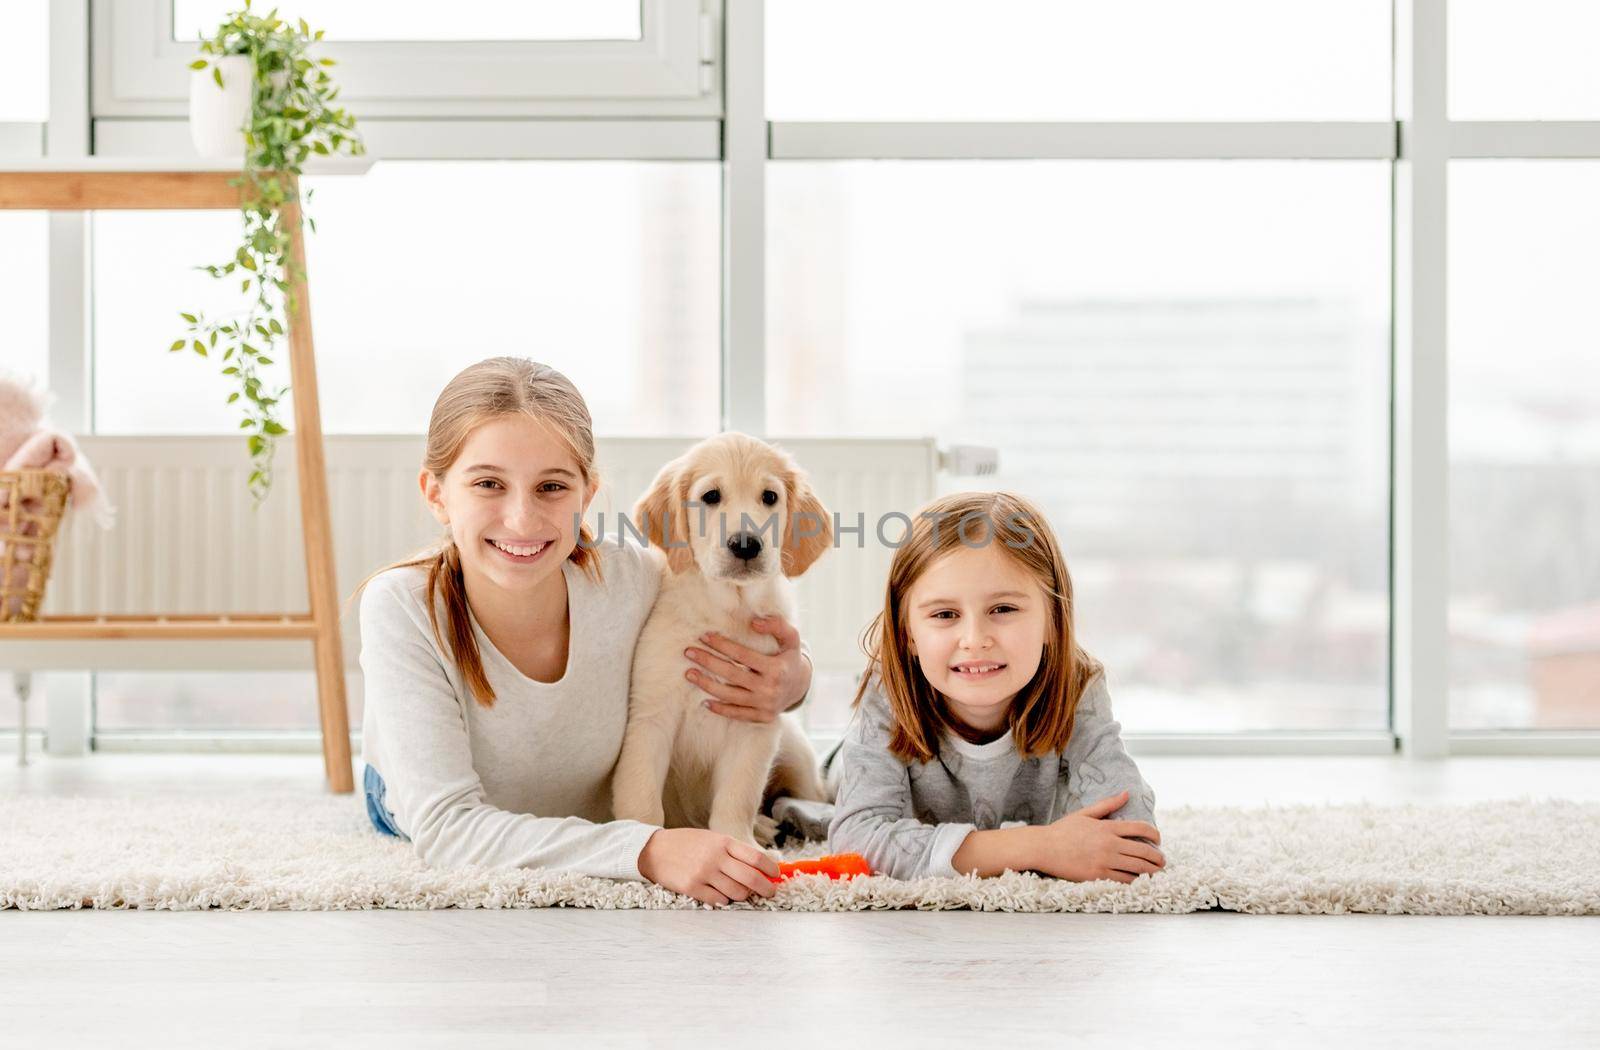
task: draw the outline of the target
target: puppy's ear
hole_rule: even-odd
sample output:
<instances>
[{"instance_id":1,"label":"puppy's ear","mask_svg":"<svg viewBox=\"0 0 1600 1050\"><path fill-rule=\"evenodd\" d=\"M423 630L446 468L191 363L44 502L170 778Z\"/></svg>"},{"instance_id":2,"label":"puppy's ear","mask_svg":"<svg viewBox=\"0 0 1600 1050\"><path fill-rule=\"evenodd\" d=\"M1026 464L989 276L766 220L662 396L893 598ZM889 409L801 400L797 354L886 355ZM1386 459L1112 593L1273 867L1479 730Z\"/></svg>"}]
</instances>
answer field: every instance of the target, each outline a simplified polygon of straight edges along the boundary
<instances>
[{"instance_id":1,"label":"puppy's ear","mask_svg":"<svg viewBox=\"0 0 1600 1050\"><path fill-rule=\"evenodd\" d=\"M692 551L689 546L686 500L686 479L683 474L684 462L681 458L663 466L646 494L640 498L633 511L634 525L643 526L650 543L666 551L668 570L675 574L690 568L694 562Z\"/></svg>"},{"instance_id":2,"label":"puppy's ear","mask_svg":"<svg viewBox=\"0 0 1600 1050\"><path fill-rule=\"evenodd\" d=\"M794 577L801 575L827 550L832 540L831 517L812 488L808 478L798 467L791 465L785 473L788 519L785 523L782 553L782 570L785 576Z\"/></svg>"}]
</instances>

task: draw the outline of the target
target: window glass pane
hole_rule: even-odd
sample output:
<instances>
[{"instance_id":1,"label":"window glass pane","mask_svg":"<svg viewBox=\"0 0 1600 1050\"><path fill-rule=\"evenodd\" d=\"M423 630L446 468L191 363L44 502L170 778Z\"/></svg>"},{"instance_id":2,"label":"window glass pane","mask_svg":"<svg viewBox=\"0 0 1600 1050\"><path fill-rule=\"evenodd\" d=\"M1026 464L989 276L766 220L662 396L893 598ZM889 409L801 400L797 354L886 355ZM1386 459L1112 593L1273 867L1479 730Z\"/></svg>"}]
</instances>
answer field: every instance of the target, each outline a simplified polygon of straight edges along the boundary
<instances>
[{"instance_id":1,"label":"window glass pane","mask_svg":"<svg viewBox=\"0 0 1600 1050\"><path fill-rule=\"evenodd\" d=\"M1600 163L1587 161L1461 161L1450 169L1449 356L1451 597L1450 602L1451 720L1455 728L1600 728L1600 476L1600 306L1593 291L1600 279L1600 206L1594 194Z\"/></svg>"},{"instance_id":2,"label":"window glass pane","mask_svg":"<svg viewBox=\"0 0 1600 1050\"><path fill-rule=\"evenodd\" d=\"M1600 6L1588 0L1451 0L1449 7L1449 107L1452 118L1465 120L1562 119L1600 119L1600 69L1594 61L1595 42L1600 38Z\"/></svg>"},{"instance_id":3,"label":"window glass pane","mask_svg":"<svg viewBox=\"0 0 1600 1050\"><path fill-rule=\"evenodd\" d=\"M0 254L0 317L5 319L4 352L0 359L0 370L32 379L42 384L48 381L49 338L48 315L49 264L48 243L48 216L42 212L0 211L0 243L6 247Z\"/></svg>"},{"instance_id":4,"label":"window glass pane","mask_svg":"<svg viewBox=\"0 0 1600 1050\"><path fill-rule=\"evenodd\" d=\"M640 0L519 0L515 3L458 0L444 7L433 0L386 0L381 4L366 0L294 0L282 3L257 4L258 8L276 8L281 18L307 20L313 28L325 30L327 40L368 41L575 40L639 39L641 35ZM237 0L173 0L175 40L196 40L211 32L241 6Z\"/></svg>"},{"instance_id":5,"label":"window glass pane","mask_svg":"<svg viewBox=\"0 0 1600 1050\"><path fill-rule=\"evenodd\" d=\"M95 676L94 731L247 730L279 731L320 730L315 674L309 671L254 671L250 672L134 672L100 673ZM350 726L360 727L363 707L360 675L346 675L346 691Z\"/></svg>"},{"instance_id":6,"label":"window glass pane","mask_svg":"<svg viewBox=\"0 0 1600 1050\"><path fill-rule=\"evenodd\" d=\"M7 45L5 60L0 62L0 122L44 122L48 117L48 95L49 45L47 0L13 0L3 7Z\"/></svg>"},{"instance_id":7,"label":"window glass pane","mask_svg":"<svg viewBox=\"0 0 1600 1050\"><path fill-rule=\"evenodd\" d=\"M422 433L438 392L459 369L485 357L511 353L544 361L568 373L587 399L598 432L617 435L700 434L717 428L719 387L719 172L713 163L383 162L364 175L307 180L319 232L308 240L310 293L325 430L348 433ZM230 258L240 219L232 213L101 213L94 220L97 426L109 433L229 433L239 423L217 365L166 348L184 333L180 310L224 317L245 308L237 286L191 269ZM276 382L287 382L287 352L275 356Z\"/></svg>"},{"instance_id":8,"label":"window glass pane","mask_svg":"<svg viewBox=\"0 0 1600 1050\"><path fill-rule=\"evenodd\" d=\"M1138 730L1381 729L1387 726L1387 514L1390 176L1386 164L1359 162L1047 162L782 162L770 171L768 420L774 433L920 435L999 448L1000 476L943 478L943 489L1013 488L1043 503L1060 533L1075 582L1084 644L1107 664L1123 725Z\"/></svg>"},{"instance_id":9,"label":"window glass pane","mask_svg":"<svg viewBox=\"0 0 1600 1050\"><path fill-rule=\"evenodd\" d=\"M767 110L773 120L1232 120L1389 119L1391 112L1391 13L1389 0L1150 0L1136 4L1046 0L769 0L767 8Z\"/></svg>"}]
</instances>

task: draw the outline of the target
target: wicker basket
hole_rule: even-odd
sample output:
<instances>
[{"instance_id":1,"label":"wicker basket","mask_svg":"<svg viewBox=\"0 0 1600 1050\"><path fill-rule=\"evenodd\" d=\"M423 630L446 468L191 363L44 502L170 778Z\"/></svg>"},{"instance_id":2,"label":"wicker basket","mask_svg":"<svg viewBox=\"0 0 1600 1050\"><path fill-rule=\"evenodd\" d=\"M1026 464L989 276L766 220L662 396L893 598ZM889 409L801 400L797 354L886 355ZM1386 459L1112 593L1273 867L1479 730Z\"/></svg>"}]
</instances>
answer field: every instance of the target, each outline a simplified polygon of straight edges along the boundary
<instances>
[{"instance_id":1,"label":"wicker basket","mask_svg":"<svg viewBox=\"0 0 1600 1050\"><path fill-rule=\"evenodd\" d=\"M70 480L62 474L41 470L0 471L0 622L32 622L37 618L51 567L53 542L64 515L70 490Z\"/></svg>"}]
</instances>

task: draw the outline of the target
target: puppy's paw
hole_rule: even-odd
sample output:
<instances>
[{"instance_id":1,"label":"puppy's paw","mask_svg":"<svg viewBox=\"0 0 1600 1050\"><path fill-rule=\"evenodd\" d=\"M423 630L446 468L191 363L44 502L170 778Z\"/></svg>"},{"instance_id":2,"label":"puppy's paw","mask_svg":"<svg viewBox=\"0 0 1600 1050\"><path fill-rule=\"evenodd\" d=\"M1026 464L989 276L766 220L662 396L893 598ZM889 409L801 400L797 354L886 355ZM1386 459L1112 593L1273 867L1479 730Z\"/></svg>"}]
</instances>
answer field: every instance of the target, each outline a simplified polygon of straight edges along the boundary
<instances>
[{"instance_id":1,"label":"puppy's paw","mask_svg":"<svg viewBox=\"0 0 1600 1050\"><path fill-rule=\"evenodd\" d=\"M758 814L754 822L753 831L756 842L763 847L770 847L775 845L779 836L779 823L766 814Z\"/></svg>"}]
</instances>

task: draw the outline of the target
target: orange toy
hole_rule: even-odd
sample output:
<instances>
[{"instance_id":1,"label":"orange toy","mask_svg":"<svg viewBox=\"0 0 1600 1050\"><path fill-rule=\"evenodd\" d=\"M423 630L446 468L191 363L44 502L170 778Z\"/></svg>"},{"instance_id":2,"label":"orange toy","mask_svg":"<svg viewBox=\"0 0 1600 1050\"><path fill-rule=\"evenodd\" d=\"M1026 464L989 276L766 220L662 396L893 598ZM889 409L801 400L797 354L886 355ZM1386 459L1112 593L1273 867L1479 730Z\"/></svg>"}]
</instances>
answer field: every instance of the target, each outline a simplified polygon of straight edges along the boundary
<instances>
[{"instance_id":1,"label":"orange toy","mask_svg":"<svg viewBox=\"0 0 1600 1050\"><path fill-rule=\"evenodd\" d=\"M769 882L776 883L783 881L796 874L824 874L833 879L849 878L859 875L872 875L873 871L861 855L854 853L845 853L825 856L810 860L780 863L780 876L776 878L769 877Z\"/></svg>"}]
</instances>

